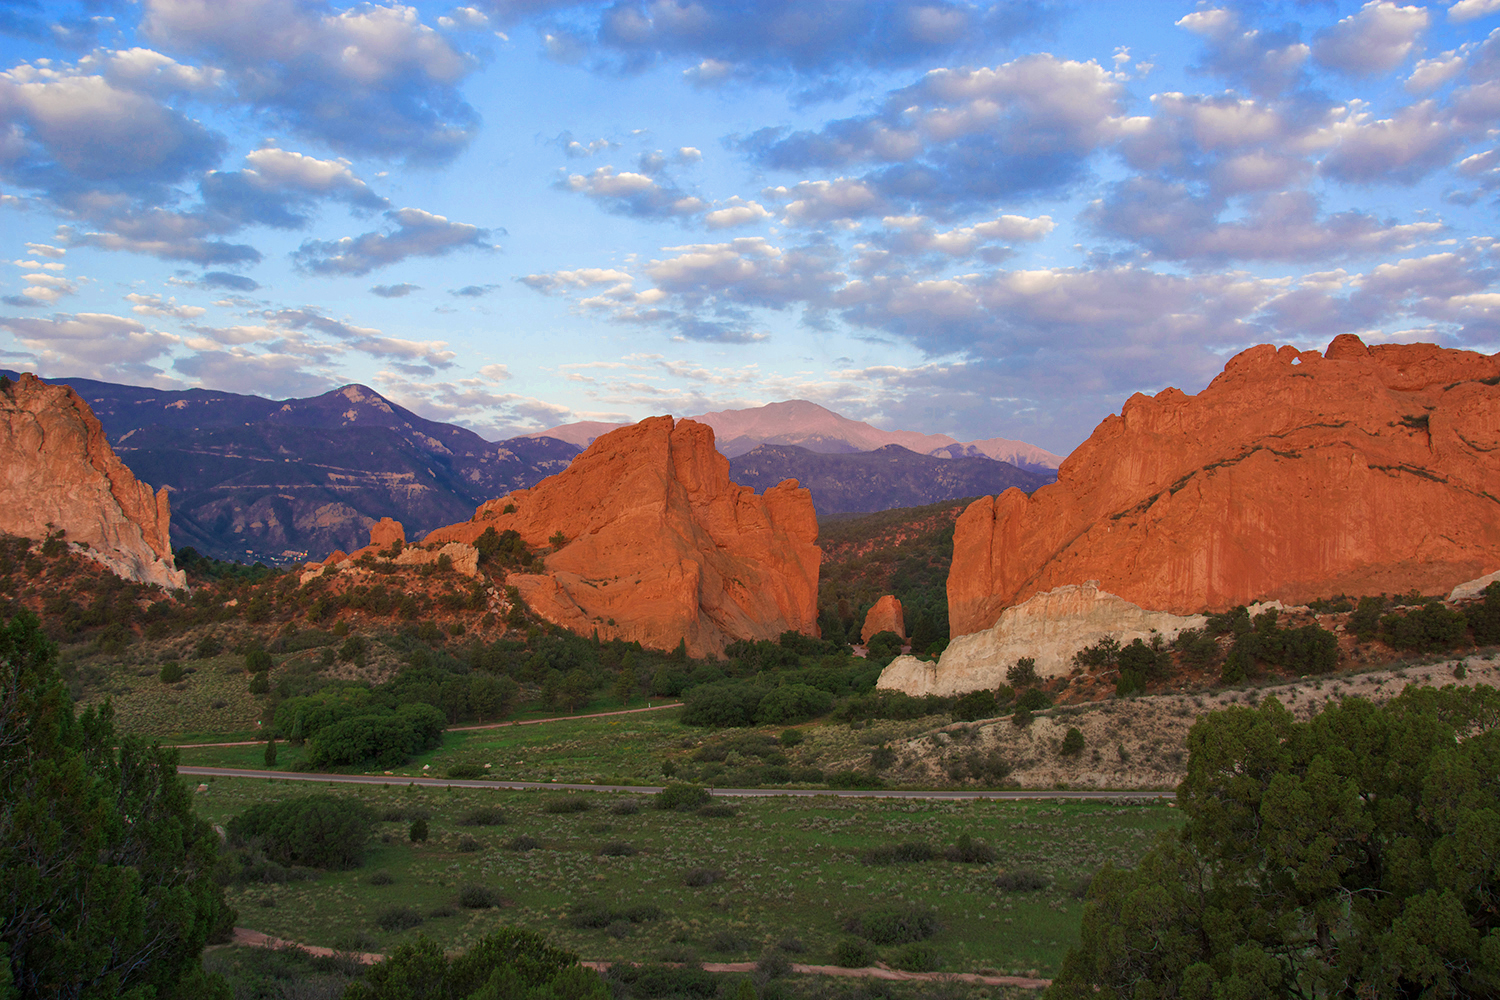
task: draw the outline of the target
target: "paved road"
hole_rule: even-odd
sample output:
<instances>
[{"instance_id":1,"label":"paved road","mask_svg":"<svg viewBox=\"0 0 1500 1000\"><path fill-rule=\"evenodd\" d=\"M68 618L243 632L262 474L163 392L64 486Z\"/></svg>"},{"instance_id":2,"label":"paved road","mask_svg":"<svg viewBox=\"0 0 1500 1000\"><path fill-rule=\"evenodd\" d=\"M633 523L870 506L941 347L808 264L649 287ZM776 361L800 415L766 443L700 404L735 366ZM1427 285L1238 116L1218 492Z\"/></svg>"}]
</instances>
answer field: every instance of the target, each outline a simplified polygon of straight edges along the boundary
<instances>
[{"instance_id":1,"label":"paved road","mask_svg":"<svg viewBox=\"0 0 1500 1000\"><path fill-rule=\"evenodd\" d=\"M183 775L263 778L291 781L385 785L414 784L424 786L521 790L532 789L554 789L651 794L661 791L661 786L643 786L441 778L398 774L331 774L181 765L177 770ZM1114 790L968 790L836 789L832 790L765 788L748 789L712 788L716 796L743 797L765 797L780 796L803 797L830 795L843 798L874 798L952 800L988 799L995 800L1099 799L1110 800L1173 800L1176 796L1170 791Z\"/></svg>"}]
</instances>

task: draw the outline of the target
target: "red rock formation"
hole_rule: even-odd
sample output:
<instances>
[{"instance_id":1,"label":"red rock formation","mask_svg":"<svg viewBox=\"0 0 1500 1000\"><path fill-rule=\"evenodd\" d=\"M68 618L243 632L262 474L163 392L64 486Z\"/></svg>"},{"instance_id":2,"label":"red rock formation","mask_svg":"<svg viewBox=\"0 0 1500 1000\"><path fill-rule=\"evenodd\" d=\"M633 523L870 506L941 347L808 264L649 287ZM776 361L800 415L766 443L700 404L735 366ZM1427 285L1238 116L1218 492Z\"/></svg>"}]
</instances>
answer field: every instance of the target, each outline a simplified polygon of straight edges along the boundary
<instances>
[{"instance_id":1,"label":"red rock formation","mask_svg":"<svg viewBox=\"0 0 1500 1000\"><path fill-rule=\"evenodd\" d=\"M1196 397L1170 387L1153 397L1134 395L1061 465L1058 481L1029 496L1015 489L973 503L958 519L948 589L952 636L988 629L1003 609L1059 586L1097 580L1099 587L1145 608L1185 614L1267 599L1296 603L1337 593L1442 592L1500 566L1500 357L1421 344L1367 347L1353 335L1342 335L1323 353L1262 345L1242 352Z\"/></svg>"},{"instance_id":2,"label":"red rock formation","mask_svg":"<svg viewBox=\"0 0 1500 1000\"><path fill-rule=\"evenodd\" d=\"M871 608L866 617L861 630L861 643L868 643L871 637L883 631L891 631L905 639L903 608L899 599L892 595L884 595Z\"/></svg>"},{"instance_id":3,"label":"red rock formation","mask_svg":"<svg viewBox=\"0 0 1500 1000\"><path fill-rule=\"evenodd\" d=\"M530 547L545 547L559 531L567 541L545 556L545 574L513 573L509 579L537 615L580 634L637 641L654 648L673 648L684 639L691 656L714 655L735 639L774 639L788 629L815 636L818 569L817 523L809 492L790 479L760 495L730 482L728 461L715 450L713 430L694 421L655 417L598 437L563 473L480 506L472 520L430 532L422 542L475 541L487 528L516 530Z\"/></svg>"},{"instance_id":4,"label":"red rock formation","mask_svg":"<svg viewBox=\"0 0 1500 1000\"><path fill-rule=\"evenodd\" d=\"M388 517L382 517L379 522L371 525L370 547L380 549L389 549L393 543L399 542L404 544L406 540L404 528L400 522Z\"/></svg>"},{"instance_id":5,"label":"red rock formation","mask_svg":"<svg viewBox=\"0 0 1500 1000\"><path fill-rule=\"evenodd\" d=\"M175 568L169 537L170 507L166 488L155 494L117 458L91 408L68 386L47 384L27 373L0 394L0 531L36 539L46 538L49 529L62 529L68 542L86 544L84 551L123 578L175 588L186 586L185 574Z\"/></svg>"}]
</instances>

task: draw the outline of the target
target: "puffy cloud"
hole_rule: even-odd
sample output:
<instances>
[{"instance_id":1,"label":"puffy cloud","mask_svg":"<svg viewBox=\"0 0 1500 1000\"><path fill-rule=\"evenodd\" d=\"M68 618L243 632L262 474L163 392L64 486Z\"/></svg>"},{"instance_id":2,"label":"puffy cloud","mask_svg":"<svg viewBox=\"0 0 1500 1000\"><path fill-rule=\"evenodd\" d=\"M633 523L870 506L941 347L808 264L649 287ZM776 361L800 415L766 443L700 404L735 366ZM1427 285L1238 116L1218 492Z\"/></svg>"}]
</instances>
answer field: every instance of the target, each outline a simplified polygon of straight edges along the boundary
<instances>
[{"instance_id":1,"label":"puffy cloud","mask_svg":"<svg viewBox=\"0 0 1500 1000\"><path fill-rule=\"evenodd\" d=\"M449 14L438 19L439 25L446 29L481 30L489 27L489 18L481 11L474 7L455 7Z\"/></svg>"},{"instance_id":2,"label":"puffy cloud","mask_svg":"<svg viewBox=\"0 0 1500 1000\"><path fill-rule=\"evenodd\" d=\"M1421 60L1417 63L1405 84L1407 90L1415 94L1425 94L1437 89L1461 73L1466 66L1466 62L1462 55L1455 51L1443 52L1439 57Z\"/></svg>"},{"instance_id":3,"label":"puffy cloud","mask_svg":"<svg viewBox=\"0 0 1500 1000\"><path fill-rule=\"evenodd\" d=\"M490 249L491 231L469 224L450 222L447 218L413 208L402 208L384 214L395 227L383 232L372 232L331 241L305 241L293 256L298 268L313 274L359 276L414 256L442 256L459 249Z\"/></svg>"},{"instance_id":4,"label":"puffy cloud","mask_svg":"<svg viewBox=\"0 0 1500 1000\"><path fill-rule=\"evenodd\" d=\"M1376 120L1366 112L1354 113L1324 131L1325 139L1334 146L1319 164L1320 173L1339 180L1358 184L1392 182L1411 184L1451 161L1465 140L1464 134L1436 101L1425 100L1401 109L1390 118Z\"/></svg>"},{"instance_id":5,"label":"puffy cloud","mask_svg":"<svg viewBox=\"0 0 1500 1000\"><path fill-rule=\"evenodd\" d=\"M200 285L207 288L217 288L243 292L252 292L257 290L261 287L259 283L248 277L227 272L217 271L211 271L204 274L200 280Z\"/></svg>"},{"instance_id":6,"label":"puffy cloud","mask_svg":"<svg viewBox=\"0 0 1500 1000\"><path fill-rule=\"evenodd\" d=\"M140 315L163 317L167 316L185 319L195 319L205 314L207 310L203 307L178 305L174 299L165 300L158 294L128 293L123 297L133 304L132 311Z\"/></svg>"},{"instance_id":7,"label":"puffy cloud","mask_svg":"<svg viewBox=\"0 0 1500 1000\"><path fill-rule=\"evenodd\" d=\"M1297 262L1354 258L1403 249L1441 236L1446 229L1441 223L1427 222L1400 225L1353 210L1320 217L1318 200L1307 192L1277 192L1253 198L1234 221L1222 221L1230 206L1222 199L1194 195L1186 185L1139 178L1113 184L1108 197L1092 204L1083 216L1100 233L1130 240L1159 257L1204 265L1251 260Z\"/></svg>"},{"instance_id":8,"label":"puffy cloud","mask_svg":"<svg viewBox=\"0 0 1500 1000\"><path fill-rule=\"evenodd\" d=\"M567 22L573 27L556 27L543 36L548 52L555 59L577 63L591 53L617 71L638 72L664 59L688 60L696 65L687 78L697 86L712 86L731 80L827 80L864 67L889 68L927 64L946 58L990 51L1009 40L1053 21L1053 3L1042 0L977 5L939 0L759 0L753 3L707 4L660 0L637 3L534 3L529 0L492 0L486 7L503 21L565 7L583 8Z\"/></svg>"},{"instance_id":9,"label":"puffy cloud","mask_svg":"<svg viewBox=\"0 0 1500 1000\"><path fill-rule=\"evenodd\" d=\"M566 270L542 274L532 274L519 279L525 285L543 293L553 293L581 289L600 284L623 285L628 288L633 280L629 273L614 269L584 268L575 270Z\"/></svg>"},{"instance_id":10,"label":"puffy cloud","mask_svg":"<svg viewBox=\"0 0 1500 1000\"><path fill-rule=\"evenodd\" d=\"M800 302L817 302L825 299L830 286L842 282L843 277L836 269L832 247L816 245L783 249L758 236L715 244L700 244L663 248L676 256L652 261L643 269L659 289L699 305L725 303L781 309Z\"/></svg>"},{"instance_id":11,"label":"puffy cloud","mask_svg":"<svg viewBox=\"0 0 1500 1000\"><path fill-rule=\"evenodd\" d=\"M24 287L19 295L6 296L2 299L7 305L24 307L53 304L65 296L75 293L77 289L73 283L60 275L31 273L23 277Z\"/></svg>"},{"instance_id":12,"label":"puffy cloud","mask_svg":"<svg viewBox=\"0 0 1500 1000\"><path fill-rule=\"evenodd\" d=\"M55 247L47 244L42 244L29 242L25 244L28 248L28 253L33 255L46 257L55 259L59 259L66 255L66 248Z\"/></svg>"},{"instance_id":13,"label":"puffy cloud","mask_svg":"<svg viewBox=\"0 0 1500 1000\"><path fill-rule=\"evenodd\" d=\"M478 298L483 296L496 289L501 286L493 284L487 284L485 285L469 285L456 289L450 290L449 294L456 297Z\"/></svg>"},{"instance_id":14,"label":"puffy cloud","mask_svg":"<svg viewBox=\"0 0 1500 1000\"><path fill-rule=\"evenodd\" d=\"M731 228L755 223L771 217L772 213L755 201L745 201L736 196L726 200L724 206L705 213L704 220L706 227L712 230Z\"/></svg>"},{"instance_id":15,"label":"puffy cloud","mask_svg":"<svg viewBox=\"0 0 1500 1000\"><path fill-rule=\"evenodd\" d=\"M565 190L583 194L613 213L642 218L669 218L695 215L707 207L705 202L684 192L671 183L663 184L644 173L618 172L611 166L603 166L586 175L572 174L559 181L559 186Z\"/></svg>"},{"instance_id":16,"label":"puffy cloud","mask_svg":"<svg viewBox=\"0 0 1500 1000\"><path fill-rule=\"evenodd\" d=\"M54 369L66 369L75 374L110 379L128 378L146 372L157 373L146 364L170 352L181 341L176 336L147 328L137 320L109 314L83 312L74 314L57 314L48 319L0 316L0 327L7 330L45 366Z\"/></svg>"},{"instance_id":17,"label":"puffy cloud","mask_svg":"<svg viewBox=\"0 0 1500 1000\"><path fill-rule=\"evenodd\" d=\"M1500 0L1459 0L1448 8L1448 18L1453 21L1462 23L1500 11Z\"/></svg>"},{"instance_id":18,"label":"puffy cloud","mask_svg":"<svg viewBox=\"0 0 1500 1000\"><path fill-rule=\"evenodd\" d=\"M803 181L791 187L781 186L764 190L761 194L768 199L785 203L786 224L803 225L815 225L832 221L854 219L886 214L890 209L889 203L866 181L843 177L834 180Z\"/></svg>"},{"instance_id":19,"label":"puffy cloud","mask_svg":"<svg viewBox=\"0 0 1500 1000\"><path fill-rule=\"evenodd\" d=\"M356 350L379 358L418 362L435 369L451 367L455 352L447 349L447 343L440 341L416 341L387 337L378 329L360 327L325 316L316 308L304 307L300 309L283 309L266 313L266 318L276 328L296 331L311 330L332 336Z\"/></svg>"},{"instance_id":20,"label":"puffy cloud","mask_svg":"<svg viewBox=\"0 0 1500 1000\"><path fill-rule=\"evenodd\" d=\"M95 232L73 233L68 237L70 244L106 250L140 253L166 260L183 260L202 266L240 266L258 263L262 258L260 252L248 244L236 244L182 233L182 228L171 224L175 213L153 212L142 218L131 220L114 219L117 227L145 233L138 236L120 232Z\"/></svg>"},{"instance_id":21,"label":"puffy cloud","mask_svg":"<svg viewBox=\"0 0 1500 1000\"><path fill-rule=\"evenodd\" d=\"M1260 96L1274 96L1301 85L1305 76L1305 66L1311 52L1310 47L1301 41L1295 28L1268 31L1243 27L1236 12L1223 8L1212 8L1188 14L1176 22L1178 26L1205 39L1209 45L1200 70L1225 77Z\"/></svg>"},{"instance_id":22,"label":"puffy cloud","mask_svg":"<svg viewBox=\"0 0 1500 1000\"><path fill-rule=\"evenodd\" d=\"M335 378L307 370L308 359L300 354L270 352L256 353L240 347L228 350L204 349L175 359L172 364L173 369L205 385L226 391L263 395L267 394L305 397L324 393L340 384Z\"/></svg>"},{"instance_id":23,"label":"puffy cloud","mask_svg":"<svg viewBox=\"0 0 1500 1000\"><path fill-rule=\"evenodd\" d=\"M405 297L421 287L410 283L401 283L389 285L377 285L370 288L371 293L383 298L396 298Z\"/></svg>"},{"instance_id":24,"label":"puffy cloud","mask_svg":"<svg viewBox=\"0 0 1500 1000\"><path fill-rule=\"evenodd\" d=\"M1014 215L1005 215L995 219L945 231L937 231L923 217L888 217L883 220L890 232L875 238L874 242L887 250L900 255L900 264L905 265L909 256L933 254L954 258L966 258L995 250L999 244L1015 242L1030 242L1042 239L1056 227L1050 216L1034 218ZM995 261L1009 255L990 252L986 255Z\"/></svg>"},{"instance_id":25,"label":"puffy cloud","mask_svg":"<svg viewBox=\"0 0 1500 1000\"><path fill-rule=\"evenodd\" d=\"M1426 8L1418 6L1399 6L1389 0L1371 0L1357 13L1341 20L1331 27L1314 35L1312 58L1321 65L1358 78L1391 71L1403 63L1416 48L1418 39L1428 26L1430 18Z\"/></svg>"},{"instance_id":26,"label":"puffy cloud","mask_svg":"<svg viewBox=\"0 0 1500 1000\"><path fill-rule=\"evenodd\" d=\"M830 122L817 131L762 130L738 144L757 162L774 169L844 168L865 163L875 169L858 180L886 200L938 211L957 211L1004 198L1063 188L1081 176L1088 156L1117 137L1124 124L1121 80L1096 62L1077 62L1037 53L992 68L931 70L918 83L890 93L877 114Z\"/></svg>"},{"instance_id":27,"label":"puffy cloud","mask_svg":"<svg viewBox=\"0 0 1500 1000\"><path fill-rule=\"evenodd\" d=\"M142 26L146 35L178 51L194 54L225 72L239 100L262 110L273 120L342 151L430 161L448 161L467 145L478 125L478 115L461 97L457 87L476 66L476 60L452 47L438 32L422 24L415 7L363 5L336 12L290 0L238 0L230 5L211 0L145 0Z\"/></svg>"}]
</instances>

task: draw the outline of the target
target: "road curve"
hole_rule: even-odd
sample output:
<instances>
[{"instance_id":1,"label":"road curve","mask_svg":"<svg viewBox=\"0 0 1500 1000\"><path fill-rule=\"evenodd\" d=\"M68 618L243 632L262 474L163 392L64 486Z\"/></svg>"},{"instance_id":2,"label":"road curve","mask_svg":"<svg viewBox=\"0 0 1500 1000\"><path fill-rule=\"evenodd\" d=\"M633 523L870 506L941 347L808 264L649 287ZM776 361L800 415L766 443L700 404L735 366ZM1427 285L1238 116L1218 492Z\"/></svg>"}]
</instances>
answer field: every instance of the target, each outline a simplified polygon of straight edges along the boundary
<instances>
[{"instance_id":1,"label":"road curve","mask_svg":"<svg viewBox=\"0 0 1500 1000\"><path fill-rule=\"evenodd\" d=\"M876 798L942 800L1042 800L1054 799L1139 800L1175 800L1173 791L1080 789L1072 790L962 790L723 788L714 787L710 790L717 796L756 798L780 796L795 797L831 796L843 798ZM520 790L540 789L651 794L661 791L661 786L646 786L442 778L393 774L334 774L180 765L177 772L190 776L241 777L310 782L341 783L390 786L407 784L424 786Z\"/></svg>"}]
</instances>

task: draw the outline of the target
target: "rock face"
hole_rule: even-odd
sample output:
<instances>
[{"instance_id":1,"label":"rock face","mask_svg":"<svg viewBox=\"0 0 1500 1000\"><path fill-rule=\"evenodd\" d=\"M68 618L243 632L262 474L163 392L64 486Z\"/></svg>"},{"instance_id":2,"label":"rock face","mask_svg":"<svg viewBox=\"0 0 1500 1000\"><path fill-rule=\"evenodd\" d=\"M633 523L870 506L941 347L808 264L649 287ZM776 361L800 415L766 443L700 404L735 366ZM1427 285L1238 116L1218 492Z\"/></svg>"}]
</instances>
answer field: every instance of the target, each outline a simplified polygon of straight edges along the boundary
<instances>
[{"instance_id":1,"label":"rock face","mask_svg":"<svg viewBox=\"0 0 1500 1000\"><path fill-rule=\"evenodd\" d=\"M1437 594L1500 567L1500 358L1423 344L1366 346L1353 335L1342 335L1323 353L1262 345L1240 353L1197 397L1169 388L1153 397L1135 394L1060 466L1058 482L1028 495L1017 489L973 503L958 520L948 592L953 637L990 628L1005 609L1054 588L1089 580L1137 605L1183 614L1272 599L1298 604L1328 595L1420 591Z\"/></svg>"},{"instance_id":2,"label":"rock face","mask_svg":"<svg viewBox=\"0 0 1500 1000\"><path fill-rule=\"evenodd\" d=\"M636 641L650 647L671 649L683 640L692 656L716 655L735 639L774 639L788 629L815 636L818 569L817 524L810 494L791 479L759 494L729 481L729 462L715 450L713 429L690 420L655 417L601 436L562 473L482 505L471 520L429 533L422 544L455 541L473 543L486 529L515 530L530 547L545 547L560 531L566 540L545 557L545 574L515 573L507 579L539 616L581 634Z\"/></svg>"},{"instance_id":3,"label":"rock face","mask_svg":"<svg viewBox=\"0 0 1500 1000\"><path fill-rule=\"evenodd\" d=\"M370 528L370 546L377 548L388 548L395 542L405 543L406 539L403 524L389 517L383 517Z\"/></svg>"},{"instance_id":4,"label":"rock face","mask_svg":"<svg viewBox=\"0 0 1500 1000\"><path fill-rule=\"evenodd\" d=\"M1023 657L1034 657L1036 673L1044 677L1061 676L1071 671L1073 654L1110 636L1126 646L1138 638L1148 642L1153 631L1170 641L1185 629L1205 626L1205 616L1181 616L1147 610L1099 588L1095 580L1080 586L1068 585L1034 596L1019 605L1005 609L992 628L953 639L936 664L901 655L883 670L876 687L903 691L914 696L933 694L946 696L984 689L993 689L1005 682L1005 671Z\"/></svg>"},{"instance_id":5,"label":"rock face","mask_svg":"<svg viewBox=\"0 0 1500 1000\"><path fill-rule=\"evenodd\" d=\"M86 544L84 551L123 578L173 588L186 586L185 574L175 568L169 539L170 505L165 487L156 494L119 460L89 406L69 387L46 384L26 373L0 393L0 531L36 539L45 538L50 528L65 530L67 542Z\"/></svg>"},{"instance_id":6,"label":"rock face","mask_svg":"<svg viewBox=\"0 0 1500 1000\"><path fill-rule=\"evenodd\" d=\"M861 630L861 643L868 643L871 637L883 631L891 631L905 639L903 608L899 599L892 595L884 595L871 608L866 617Z\"/></svg>"}]
</instances>

